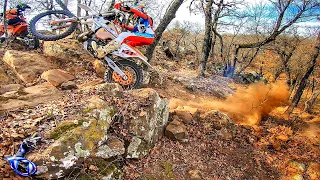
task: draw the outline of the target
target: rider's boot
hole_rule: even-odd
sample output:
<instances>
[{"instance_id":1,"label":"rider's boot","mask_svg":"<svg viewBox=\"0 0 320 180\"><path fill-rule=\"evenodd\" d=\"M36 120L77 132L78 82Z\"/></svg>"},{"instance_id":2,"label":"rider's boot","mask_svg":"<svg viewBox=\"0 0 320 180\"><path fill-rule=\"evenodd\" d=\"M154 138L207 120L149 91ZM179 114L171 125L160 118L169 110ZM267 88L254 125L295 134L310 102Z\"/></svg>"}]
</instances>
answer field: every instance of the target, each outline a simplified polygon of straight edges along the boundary
<instances>
[{"instance_id":1,"label":"rider's boot","mask_svg":"<svg viewBox=\"0 0 320 180\"><path fill-rule=\"evenodd\" d=\"M1 45L4 41L5 43L6 38L4 37L0 37L0 43Z\"/></svg>"},{"instance_id":2,"label":"rider's boot","mask_svg":"<svg viewBox=\"0 0 320 180\"><path fill-rule=\"evenodd\" d=\"M96 49L98 58L102 58L106 56L108 54L119 49L121 45L120 43L115 40L110 41L106 46L98 46Z\"/></svg>"}]
</instances>

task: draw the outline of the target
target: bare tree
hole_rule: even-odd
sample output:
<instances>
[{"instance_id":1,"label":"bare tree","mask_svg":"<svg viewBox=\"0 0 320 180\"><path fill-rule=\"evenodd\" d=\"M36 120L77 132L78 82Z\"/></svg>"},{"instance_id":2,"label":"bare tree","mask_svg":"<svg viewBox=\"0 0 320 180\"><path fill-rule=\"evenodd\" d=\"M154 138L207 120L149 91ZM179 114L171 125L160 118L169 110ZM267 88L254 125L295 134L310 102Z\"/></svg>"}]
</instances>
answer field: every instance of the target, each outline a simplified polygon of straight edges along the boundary
<instances>
[{"instance_id":1,"label":"bare tree","mask_svg":"<svg viewBox=\"0 0 320 180\"><path fill-rule=\"evenodd\" d=\"M149 60L150 61L152 57L154 50L156 46L160 40L162 36L162 34L170 23L175 17L175 15L177 11L184 1L185 0L173 0L172 4L170 6L164 16L160 22L160 23L155 31L155 35L156 34L154 42L147 48L146 55Z\"/></svg>"},{"instance_id":2,"label":"bare tree","mask_svg":"<svg viewBox=\"0 0 320 180\"><path fill-rule=\"evenodd\" d=\"M200 34L202 33L203 29L202 29L200 24L194 23L196 24L193 24L191 29L192 37L190 41L190 43L194 48L196 52L196 61L199 62L199 57L200 51L199 53L200 49L199 44L200 44L202 40L199 37Z\"/></svg>"},{"instance_id":3,"label":"bare tree","mask_svg":"<svg viewBox=\"0 0 320 180\"><path fill-rule=\"evenodd\" d=\"M80 17L81 15L81 9L78 5L77 7L77 16ZM77 4L81 4L81 0L77 0Z\"/></svg>"},{"instance_id":4,"label":"bare tree","mask_svg":"<svg viewBox=\"0 0 320 180\"><path fill-rule=\"evenodd\" d=\"M239 58L240 50L245 49L254 48L258 48L263 46L275 40L277 36L278 36L288 28L297 22L312 18L313 17L318 15L318 12L313 10L320 8L320 2L317 0L289 0L285 1L271 0L270 1L273 6L278 14L270 34L261 40L255 42L249 43L238 43L234 45L233 60L226 64L224 72L224 76L233 78L237 63L239 62ZM295 7L295 12L289 10ZM286 16L290 12L290 17Z\"/></svg>"},{"instance_id":5,"label":"bare tree","mask_svg":"<svg viewBox=\"0 0 320 180\"><path fill-rule=\"evenodd\" d=\"M307 84L307 82L310 76L314 70L317 63L317 58L319 57L320 51L320 32L319 30L317 38L313 51L311 55L311 66L309 67L308 68L304 75L299 84L296 92L292 100L292 102L287 111L288 114L291 114L295 107L297 107L297 106L300 101L302 95L304 91Z\"/></svg>"},{"instance_id":6,"label":"bare tree","mask_svg":"<svg viewBox=\"0 0 320 180\"><path fill-rule=\"evenodd\" d=\"M190 30L192 26L192 24L188 21L184 21L181 23L177 21L176 24L174 36L175 36L175 42L176 48L174 52L174 56L177 57L178 57L182 54L180 54L181 49L186 47L186 43L185 38L190 34ZM182 44L185 47L181 47Z\"/></svg>"},{"instance_id":7,"label":"bare tree","mask_svg":"<svg viewBox=\"0 0 320 180\"><path fill-rule=\"evenodd\" d=\"M320 94L320 89L314 92L313 93L309 99L305 102L305 106L304 111L310 113L311 113L312 109L312 108L314 105L316 101Z\"/></svg>"},{"instance_id":8,"label":"bare tree","mask_svg":"<svg viewBox=\"0 0 320 180\"><path fill-rule=\"evenodd\" d=\"M234 16L238 6L243 4L242 1L236 0L197 0L193 0L191 3L190 10L194 12L198 12L199 11L204 13L205 17L205 34L202 49L203 56L199 68L200 76L204 76L209 56L215 59L215 50L218 40L220 46L219 51L220 59L224 59L223 55L225 50L224 44L223 37L218 31L219 25L226 22L222 22L222 18Z\"/></svg>"},{"instance_id":9,"label":"bare tree","mask_svg":"<svg viewBox=\"0 0 320 180\"><path fill-rule=\"evenodd\" d=\"M202 49L203 56L202 59L200 66L200 76L203 77L204 75L204 70L205 72L207 62L211 48L212 42L212 6L214 1L213 0L209 0L207 3L205 9L204 7L205 17L205 32L203 44ZM202 1L202 7L204 6Z\"/></svg>"},{"instance_id":10,"label":"bare tree","mask_svg":"<svg viewBox=\"0 0 320 180\"><path fill-rule=\"evenodd\" d=\"M44 8L46 10L52 10L54 7L54 0L35 0L35 2L37 2L41 7L40 9ZM38 7L37 9L39 9Z\"/></svg>"},{"instance_id":11,"label":"bare tree","mask_svg":"<svg viewBox=\"0 0 320 180\"><path fill-rule=\"evenodd\" d=\"M8 2L8 0L4 0L3 11L3 25L4 23L5 36L8 37L7 26L6 13Z\"/></svg>"},{"instance_id":12,"label":"bare tree","mask_svg":"<svg viewBox=\"0 0 320 180\"><path fill-rule=\"evenodd\" d=\"M112 10L115 3L115 0L111 0L111 1L110 5L108 9L109 11Z\"/></svg>"}]
</instances>

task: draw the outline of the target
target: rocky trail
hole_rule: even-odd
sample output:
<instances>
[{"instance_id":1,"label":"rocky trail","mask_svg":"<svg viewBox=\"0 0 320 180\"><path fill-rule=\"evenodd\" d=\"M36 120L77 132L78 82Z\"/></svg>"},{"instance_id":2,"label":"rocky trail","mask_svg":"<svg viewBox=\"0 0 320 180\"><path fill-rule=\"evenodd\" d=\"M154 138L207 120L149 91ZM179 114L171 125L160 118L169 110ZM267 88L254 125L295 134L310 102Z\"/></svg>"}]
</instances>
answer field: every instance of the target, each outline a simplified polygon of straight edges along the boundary
<instances>
[{"instance_id":1,"label":"rocky trail","mask_svg":"<svg viewBox=\"0 0 320 180\"><path fill-rule=\"evenodd\" d=\"M126 91L116 84L104 84L103 79L104 66L83 51L76 41L64 40L53 43L49 42L44 44L41 50L30 52L22 50L0 50L0 124L0 179L23 179L15 174L3 158L14 153L23 139L37 132L43 139L27 157L38 165L38 175L32 179L196 179L308 179L316 180L320 178L320 130L319 112L310 114L297 110L289 120L284 115L287 92L281 83L272 85L257 84L246 86L235 83L231 80L217 76L212 76L200 79L196 77L196 72L182 67L188 67L186 62L175 62L165 59L153 63L159 74L146 74L143 89Z\"/></svg>"}]
</instances>

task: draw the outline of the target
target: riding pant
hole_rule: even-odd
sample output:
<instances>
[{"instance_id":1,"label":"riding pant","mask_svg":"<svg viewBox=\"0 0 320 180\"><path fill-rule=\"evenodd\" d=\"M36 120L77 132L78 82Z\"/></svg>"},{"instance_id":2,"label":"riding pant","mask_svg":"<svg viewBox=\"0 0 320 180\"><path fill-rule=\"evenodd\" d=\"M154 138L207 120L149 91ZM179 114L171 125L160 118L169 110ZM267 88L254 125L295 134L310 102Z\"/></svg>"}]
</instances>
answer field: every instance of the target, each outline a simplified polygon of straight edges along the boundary
<instances>
[{"instance_id":1,"label":"riding pant","mask_svg":"<svg viewBox=\"0 0 320 180\"><path fill-rule=\"evenodd\" d=\"M143 33L135 32L122 32L115 40L120 43L122 44L123 43L127 44L133 47L138 46L149 45L153 43L154 39L154 34Z\"/></svg>"}]
</instances>

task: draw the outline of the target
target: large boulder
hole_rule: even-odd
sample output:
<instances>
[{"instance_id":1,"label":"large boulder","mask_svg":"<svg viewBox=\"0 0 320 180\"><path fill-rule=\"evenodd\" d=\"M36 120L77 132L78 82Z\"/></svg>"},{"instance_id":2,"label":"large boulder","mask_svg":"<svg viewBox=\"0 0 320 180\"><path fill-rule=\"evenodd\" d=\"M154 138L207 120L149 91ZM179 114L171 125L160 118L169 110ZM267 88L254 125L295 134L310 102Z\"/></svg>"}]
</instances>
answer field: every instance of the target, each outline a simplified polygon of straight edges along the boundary
<instances>
[{"instance_id":1,"label":"large boulder","mask_svg":"<svg viewBox=\"0 0 320 180\"><path fill-rule=\"evenodd\" d=\"M40 154L36 151L28 155L29 159L37 164L39 173L38 178L53 179L64 178L68 176L72 177L72 172L77 174L84 163L92 170L98 171L99 177L95 176L94 178L105 179L121 179L123 175L121 167L121 162L115 160L126 158L139 158L148 154L150 148L152 148L158 139L162 137L164 130L168 120L169 109L167 100L161 99L156 91L151 89L142 89L125 92L119 91L118 101L109 93L103 93L103 99L99 96L95 96L85 101L85 107L76 118L77 121L70 121L64 122L50 132L46 134L47 138L54 139L54 143L52 144ZM108 90L111 93L110 87L119 88L114 84L104 84L86 89L86 91ZM117 90L112 91L117 93Z\"/></svg>"},{"instance_id":2,"label":"large boulder","mask_svg":"<svg viewBox=\"0 0 320 180\"><path fill-rule=\"evenodd\" d=\"M88 102L88 107L84 110L80 117L81 121L72 126L68 123L64 125L62 124L52 131L50 137L57 140L46 149L42 154L35 153L28 155L29 159L36 163L39 168L39 177L47 179L55 179L65 177L75 169L75 167L79 167L84 161L89 159L104 162L110 160L110 168L107 174L101 174L104 176L110 176L114 179L121 179L122 173L118 173L118 165L111 162L110 158L112 158L125 153L124 144L113 137L107 134L113 117L117 111L115 107L111 105L107 102L97 97L92 97ZM69 130L66 132L62 131L64 130Z\"/></svg>"},{"instance_id":3,"label":"large boulder","mask_svg":"<svg viewBox=\"0 0 320 180\"><path fill-rule=\"evenodd\" d=\"M54 86L57 87L61 85L62 83L70 81L75 79L75 77L67 72L60 69L54 69L44 72L41 76L41 78L44 79L50 83Z\"/></svg>"},{"instance_id":4,"label":"large boulder","mask_svg":"<svg viewBox=\"0 0 320 180\"><path fill-rule=\"evenodd\" d=\"M201 118L204 122L206 132L203 133L214 133L219 137L225 140L228 140L233 139L236 133L236 124L225 114L221 112L216 110L213 110L201 115Z\"/></svg>"},{"instance_id":5,"label":"large boulder","mask_svg":"<svg viewBox=\"0 0 320 180\"><path fill-rule=\"evenodd\" d=\"M35 53L24 52L12 50L8 50L5 54L3 58L3 61L8 64L17 76L20 79L25 83L32 83L36 80L37 80L40 75L47 70L55 68L55 65L49 62L46 57Z\"/></svg>"},{"instance_id":6,"label":"large boulder","mask_svg":"<svg viewBox=\"0 0 320 180\"><path fill-rule=\"evenodd\" d=\"M62 40L58 41L45 41L43 47L43 51L45 55L57 57L61 59L69 60L73 58L79 58L82 53L82 52L79 51L79 49L81 50L82 49L79 44L78 41L74 40Z\"/></svg>"},{"instance_id":7,"label":"large boulder","mask_svg":"<svg viewBox=\"0 0 320 180\"><path fill-rule=\"evenodd\" d=\"M184 142L188 140L188 133L186 127L183 123L176 119L174 119L166 128L165 135L169 138L173 140L177 140L181 142Z\"/></svg>"},{"instance_id":8,"label":"large boulder","mask_svg":"<svg viewBox=\"0 0 320 180\"><path fill-rule=\"evenodd\" d=\"M159 74L161 73L155 69L151 69L148 71L143 71L143 82L142 82L144 86L159 87L162 85L163 85L164 81L163 75Z\"/></svg>"},{"instance_id":9,"label":"large boulder","mask_svg":"<svg viewBox=\"0 0 320 180\"><path fill-rule=\"evenodd\" d=\"M130 152L129 149L127 153L127 158L140 158L148 154L150 148L152 148L157 141L163 136L165 127L168 123L169 111L169 102L165 99L161 99L156 91L147 87L146 89L141 89L125 92L124 96L129 98L131 100L130 105L131 112L127 120L128 133L134 137L129 145Z\"/></svg>"},{"instance_id":10,"label":"large boulder","mask_svg":"<svg viewBox=\"0 0 320 180\"><path fill-rule=\"evenodd\" d=\"M99 84L92 86L86 86L82 88L82 91L85 92L95 92L96 94L103 95L118 97L122 96L123 92L123 89L119 84L115 83L102 83L104 84Z\"/></svg>"},{"instance_id":11,"label":"large boulder","mask_svg":"<svg viewBox=\"0 0 320 180\"><path fill-rule=\"evenodd\" d=\"M46 83L35 86L33 86L26 88L22 88L21 86L15 85L11 85L12 87L8 86L4 88L11 88L9 92L5 89L5 93L0 95L0 112L1 110L5 110L27 106L33 106L50 101L58 99L61 95L61 94L58 89L57 89L53 86L47 83Z\"/></svg>"},{"instance_id":12,"label":"large boulder","mask_svg":"<svg viewBox=\"0 0 320 180\"><path fill-rule=\"evenodd\" d=\"M87 51L83 49L83 45L78 42L77 40L67 39L61 39L63 40L55 41L45 41L43 45L43 53L49 56L56 57L59 59L62 59L64 63L71 63L75 61L86 61L92 63L96 60L96 59L91 56Z\"/></svg>"},{"instance_id":13,"label":"large boulder","mask_svg":"<svg viewBox=\"0 0 320 180\"><path fill-rule=\"evenodd\" d=\"M187 110L181 110L175 109L173 115L174 113L174 119L178 119L184 123L187 124L189 124L194 121L194 118L191 113Z\"/></svg>"}]
</instances>

